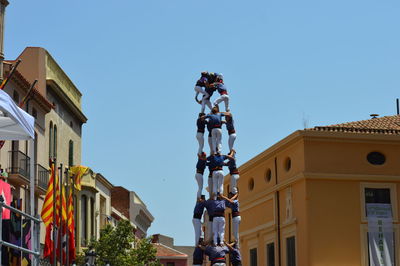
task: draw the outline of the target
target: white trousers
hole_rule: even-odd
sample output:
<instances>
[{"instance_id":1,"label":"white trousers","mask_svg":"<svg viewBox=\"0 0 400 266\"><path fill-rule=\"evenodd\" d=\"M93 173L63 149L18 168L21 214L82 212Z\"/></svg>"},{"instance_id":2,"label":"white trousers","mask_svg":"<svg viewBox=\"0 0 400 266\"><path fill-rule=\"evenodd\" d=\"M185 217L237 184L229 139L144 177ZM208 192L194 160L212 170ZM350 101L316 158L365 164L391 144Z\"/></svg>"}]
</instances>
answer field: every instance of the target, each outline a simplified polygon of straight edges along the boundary
<instances>
[{"instance_id":1,"label":"white trousers","mask_svg":"<svg viewBox=\"0 0 400 266\"><path fill-rule=\"evenodd\" d=\"M213 238L214 244L218 244L218 236L220 240L220 243L223 243L224 239L225 225L225 218L223 217L214 217L213 220Z\"/></svg>"},{"instance_id":2,"label":"white trousers","mask_svg":"<svg viewBox=\"0 0 400 266\"><path fill-rule=\"evenodd\" d=\"M193 217L192 221L195 233L195 246L197 246L200 238L201 236L201 230L202 232L201 228L202 224L200 219L194 218Z\"/></svg>"},{"instance_id":3,"label":"white trousers","mask_svg":"<svg viewBox=\"0 0 400 266\"><path fill-rule=\"evenodd\" d=\"M208 142L210 149L210 156L212 154L213 148L212 140L212 136L208 136Z\"/></svg>"},{"instance_id":4,"label":"white trousers","mask_svg":"<svg viewBox=\"0 0 400 266\"><path fill-rule=\"evenodd\" d=\"M196 91L196 99L199 94L203 94L204 95L202 99L201 108L201 113L204 113L205 109L205 105L207 105L210 109L211 111L212 107L211 103L209 99L208 100L204 100L205 98L209 98L209 94L201 87L199 86L195 86L194 90Z\"/></svg>"},{"instance_id":5,"label":"white trousers","mask_svg":"<svg viewBox=\"0 0 400 266\"><path fill-rule=\"evenodd\" d=\"M210 110L211 112L212 106L212 105L208 96L208 93L207 96L204 96L201 101L201 113L205 113L205 106L207 106Z\"/></svg>"},{"instance_id":6,"label":"white trousers","mask_svg":"<svg viewBox=\"0 0 400 266\"><path fill-rule=\"evenodd\" d=\"M207 223L207 231L206 229L207 237L207 242L211 242L211 241L213 238L213 222L208 220Z\"/></svg>"},{"instance_id":7,"label":"white trousers","mask_svg":"<svg viewBox=\"0 0 400 266\"><path fill-rule=\"evenodd\" d=\"M233 174L232 176L231 174L230 183L230 192L234 194L236 194L238 192L237 187L237 183L240 177L239 174Z\"/></svg>"},{"instance_id":8,"label":"white trousers","mask_svg":"<svg viewBox=\"0 0 400 266\"><path fill-rule=\"evenodd\" d=\"M233 149L234 143L236 139L236 133L232 133L234 134L230 134L228 140L229 151L231 151Z\"/></svg>"},{"instance_id":9,"label":"white trousers","mask_svg":"<svg viewBox=\"0 0 400 266\"><path fill-rule=\"evenodd\" d=\"M213 191L213 179L212 177L208 177L208 185L209 197L211 198Z\"/></svg>"},{"instance_id":10,"label":"white trousers","mask_svg":"<svg viewBox=\"0 0 400 266\"><path fill-rule=\"evenodd\" d=\"M213 171L213 189L214 197L216 197L218 191L221 194L223 194L223 183L224 175L223 170L216 170L218 171Z\"/></svg>"},{"instance_id":11,"label":"white trousers","mask_svg":"<svg viewBox=\"0 0 400 266\"><path fill-rule=\"evenodd\" d=\"M214 106L217 106L220 102L224 101L225 105L225 111L228 112L230 111L229 106L229 95L223 94L225 95L219 95L221 96L217 98L214 102Z\"/></svg>"},{"instance_id":12,"label":"white trousers","mask_svg":"<svg viewBox=\"0 0 400 266\"><path fill-rule=\"evenodd\" d=\"M222 146L222 132L221 128L213 128L211 132L212 140L212 153L221 152Z\"/></svg>"},{"instance_id":13,"label":"white trousers","mask_svg":"<svg viewBox=\"0 0 400 266\"><path fill-rule=\"evenodd\" d=\"M201 154L203 152L204 144L204 133L200 132L197 132L196 137L197 140L199 144L198 153L199 154Z\"/></svg>"},{"instance_id":14,"label":"white trousers","mask_svg":"<svg viewBox=\"0 0 400 266\"><path fill-rule=\"evenodd\" d=\"M236 239L239 244L239 227L241 220L241 216L235 216L237 217L233 217L232 220L232 221L233 234L235 241Z\"/></svg>"},{"instance_id":15,"label":"white trousers","mask_svg":"<svg viewBox=\"0 0 400 266\"><path fill-rule=\"evenodd\" d=\"M199 173L197 173L195 174L195 178L196 180L198 185L197 198L200 198L202 194L203 184L203 175Z\"/></svg>"}]
</instances>

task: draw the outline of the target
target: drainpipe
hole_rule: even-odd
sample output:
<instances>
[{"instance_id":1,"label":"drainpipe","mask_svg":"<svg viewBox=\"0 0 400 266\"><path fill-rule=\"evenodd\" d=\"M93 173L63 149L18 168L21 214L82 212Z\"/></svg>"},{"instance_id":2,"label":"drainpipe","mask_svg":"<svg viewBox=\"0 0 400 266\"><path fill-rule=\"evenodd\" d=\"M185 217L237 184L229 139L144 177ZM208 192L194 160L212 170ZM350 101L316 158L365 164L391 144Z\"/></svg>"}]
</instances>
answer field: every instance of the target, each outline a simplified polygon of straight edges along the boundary
<instances>
[{"instance_id":1,"label":"drainpipe","mask_svg":"<svg viewBox=\"0 0 400 266\"><path fill-rule=\"evenodd\" d=\"M278 246L277 244L278 250L278 266L281 266L281 242L280 223L280 203L279 196L279 192L278 189L275 193L276 200L277 218L277 228ZM276 186L278 183L278 176L277 163L277 159L276 156L274 161L275 165L275 176Z\"/></svg>"},{"instance_id":2,"label":"drainpipe","mask_svg":"<svg viewBox=\"0 0 400 266\"><path fill-rule=\"evenodd\" d=\"M3 79L4 72L3 74L4 68L3 70L4 52L4 24L5 12L6 6L10 3L6 0L0 0L0 81L2 82L4 78Z\"/></svg>"}]
</instances>

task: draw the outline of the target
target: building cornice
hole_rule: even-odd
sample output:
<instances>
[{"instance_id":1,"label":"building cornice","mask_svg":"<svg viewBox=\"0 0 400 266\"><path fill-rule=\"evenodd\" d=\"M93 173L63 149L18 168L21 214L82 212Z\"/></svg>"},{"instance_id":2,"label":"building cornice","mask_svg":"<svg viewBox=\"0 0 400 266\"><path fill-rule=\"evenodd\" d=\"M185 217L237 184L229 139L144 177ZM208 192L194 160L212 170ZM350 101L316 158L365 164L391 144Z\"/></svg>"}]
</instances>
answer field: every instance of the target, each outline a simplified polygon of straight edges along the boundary
<instances>
[{"instance_id":1,"label":"building cornice","mask_svg":"<svg viewBox=\"0 0 400 266\"><path fill-rule=\"evenodd\" d=\"M68 96L61 88L57 83L55 80L48 79L47 81L46 79L46 84L53 88L53 90L69 108L76 116L82 123L86 123L88 119L87 118L83 113L71 100Z\"/></svg>"},{"instance_id":2,"label":"building cornice","mask_svg":"<svg viewBox=\"0 0 400 266\"><path fill-rule=\"evenodd\" d=\"M97 173L96 175L96 179L100 182L107 188L111 190L114 187L113 184L108 181L101 173Z\"/></svg>"},{"instance_id":3,"label":"building cornice","mask_svg":"<svg viewBox=\"0 0 400 266\"><path fill-rule=\"evenodd\" d=\"M276 155L276 152L286 149L289 146L293 144L302 139L307 140L318 140L322 141L325 140L343 142L349 141L350 142L366 143L367 142L383 142L387 144L393 143L394 144L398 144L400 140L400 135L393 134L373 133L360 132L356 133L352 132L328 131L300 130L297 130L288 136L279 141L264 151L254 157L239 167L239 171L242 173L246 172L256 165L271 157Z\"/></svg>"}]
</instances>

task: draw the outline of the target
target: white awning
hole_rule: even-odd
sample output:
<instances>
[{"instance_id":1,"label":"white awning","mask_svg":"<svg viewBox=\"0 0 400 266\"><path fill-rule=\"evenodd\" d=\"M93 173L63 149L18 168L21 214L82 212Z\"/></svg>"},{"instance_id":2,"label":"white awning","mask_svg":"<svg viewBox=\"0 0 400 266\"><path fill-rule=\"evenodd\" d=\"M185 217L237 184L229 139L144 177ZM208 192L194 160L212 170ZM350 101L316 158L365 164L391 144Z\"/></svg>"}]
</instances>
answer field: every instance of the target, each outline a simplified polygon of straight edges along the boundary
<instances>
[{"instance_id":1,"label":"white awning","mask_svg":"<svg viewBox=\"0 0 400 266\"><path fill-rule=\"evenodd\" d=\"M7 93L0 89L0 140L23 140L34 139L34 118L16 105L15 103Z\"/></svg>"}]
</instances>

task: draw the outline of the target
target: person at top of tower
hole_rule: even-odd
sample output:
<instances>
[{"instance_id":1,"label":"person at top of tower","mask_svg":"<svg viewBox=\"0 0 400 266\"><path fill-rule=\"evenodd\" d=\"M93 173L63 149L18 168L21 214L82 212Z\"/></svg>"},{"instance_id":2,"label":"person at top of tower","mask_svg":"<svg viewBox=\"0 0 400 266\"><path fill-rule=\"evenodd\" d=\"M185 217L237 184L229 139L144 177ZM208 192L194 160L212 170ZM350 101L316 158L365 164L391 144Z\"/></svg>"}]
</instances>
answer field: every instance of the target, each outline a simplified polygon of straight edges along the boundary
<instances>
[{"instance_id":1,"label":"person at top of tower","mask_svg":"<svg viewBox=\"0 0 400 266\"><path fill-rule=\"evenodd\" d=\"M223 101L225 105L225 111L228 112L230 111L229 104L229 96L228 94L226 85L224 83L222 74L219 74L216 78L216 82L213 83L209 86L214 88L219 92L220 96L214 101L213 106L218 106L219 103Z\"/></svg>"},{"instance_id":2,"label":"person at top of tower","mask_svg":"<svg viewBox=\"0 0 400 266\"><path fill-rule=\"evenodd\" d=\"M207 76L209 75L207 71L203 71L202 73L201 71L201 77L197 81L194 89L195 89L196 92L195 97L196 103L197 101L200 105L201 103L201 113L205 113L205 105L207 105L211 110L212 106L209 100L213 92L213 89L210 89L209 82ZM201 101L200 102L197 98L199 94L202 94L203 96Z\"/></svg>"}]
</instances>

